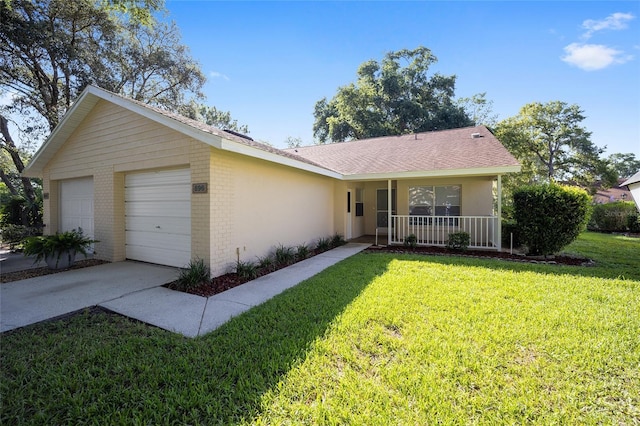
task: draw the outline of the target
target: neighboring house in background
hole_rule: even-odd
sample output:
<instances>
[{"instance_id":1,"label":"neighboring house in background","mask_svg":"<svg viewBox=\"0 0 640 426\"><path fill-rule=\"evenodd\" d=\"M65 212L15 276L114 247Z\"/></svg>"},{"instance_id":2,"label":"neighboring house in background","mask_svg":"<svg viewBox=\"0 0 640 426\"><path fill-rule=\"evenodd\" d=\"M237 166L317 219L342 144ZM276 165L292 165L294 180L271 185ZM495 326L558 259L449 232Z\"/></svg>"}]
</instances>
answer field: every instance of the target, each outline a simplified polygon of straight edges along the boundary
<instances>
[{"instance_id":1,"label":"neighboring house in background","mask_svg":"<svg viewBox=\"0 0 640 426\"><path fill-rule=\"evenodd\" d=\"M415 234L421 244L445 244L448 233L463 230L471 234L472 247L500 248L500 208L501 175L520 170L519 164L484 126L281 150L94 87L87 87L27 166L24 175L43 178L45 234L81 227L99 242L95 245L95 257L111 261L131 259L181 267L194 258L204 259L216 275L225 274L239 260L253 260L268 253L276 244L297 245L339 233L348 239L381 233L389 243L401 243L408 234Z\"/></svg>"},{"instance_id":2,"label":"neighboring house in background","mask_svg":"<svg viewBox=\"0 0 640 426\"><path fill-rule=\"evenodd\" d=\"M625 201L633 201L634 199L631 192L623 185L624 179L618 179L618 185L607 189L598 189L593 196L593 204L604 204L612 202Z\"/></svg>"},{"instance_id":3,"label":"neighboring house in background","mask_svg":"<svg viewBox=\"0 0 640 426\"><path fill-rule=\"evenodd\" d=\"M631 177L622 183L621 186L626 186L628 190L632 193L633 201L634 199L638 211L640 211L640 170Z\"/></svg>"}]
</instances>

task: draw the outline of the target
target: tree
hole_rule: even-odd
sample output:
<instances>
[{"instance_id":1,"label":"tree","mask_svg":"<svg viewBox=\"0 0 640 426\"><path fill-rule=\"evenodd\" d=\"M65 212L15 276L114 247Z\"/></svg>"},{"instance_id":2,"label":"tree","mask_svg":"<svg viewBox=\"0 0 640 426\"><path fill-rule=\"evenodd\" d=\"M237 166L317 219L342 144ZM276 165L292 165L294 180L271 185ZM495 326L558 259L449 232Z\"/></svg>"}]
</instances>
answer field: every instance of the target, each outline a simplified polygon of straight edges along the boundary
<instances>
[{"instance_id":1,"label":"tree","mask_svg":"<svg viewBox=\"0 0 640 426\"><path fill-rule=\"evenodd\" d=\"M486 97L486 91L467 98L459 98L456 102L458 106L462 108L471 119L476 126L483 125L492 128L497 124L497 114L493 114L493 101L487 100Z\"/></svg>"},{"instance_id":2,"label":"tree","mask_svg":"<svg viewBox=\"0 0 640 426\"><path fill-rule=\"evenodd\" d=\"M230 130L241 133L246 134L250 133L247 125L242 125L238 124L237 120L232 118L230 112L226 111L222 111L213 106L208 106L193 102L187 106L183 112L185 116L206 123L206 124L222 130Z\"/></svg>"},{"instance_id":3,"label":"tree","mask_svg":"<svg viewBox=\"0 0 640 426\"><path fill-rule=\"evenodd\" d=\"M618 178L623 179L629 178L640 170L640 160L636 159L635 153L615 153L610 155L607 159L610 164L617 175Z\"/></svg>"},{"instance_id":4,"label":"tree","mask_svg":"<svg viewBox=\"0 0 640 426\"><path fill-rule=\"evenodd\" d=\"M302 146L303 142L301 138L300 137L296 137L288 136L285 141L286 144L288 148L297 148Z\"/></svg>"},{"instance_id":5,"label":"tree","mask_svg":"<svg viewBox=\"0 0 640 426\"><path fill-rule=\"evenodd\" d=\"M36 2L28 0L0 1L0 92L13 95L11 104L0 112L0 148L10 155L12 167L2 162L2 179L9 189L12 180L8 176L22 173L25 163L24 154L31 151L23 147L35 146L34 131L22 131L17 134L22 140L15 140L9 122L20 123L25 117L37 123L39 116L51 132L86 85L93 84L140 101L179 111L187 102L185 96L202 97L200 90L205 79L196 62L189 56L187 48L180 44L176 26L146 21L141 8L147 8L150 15L162 3L157 0L112 0L103 2L91 0L43 0ZM30 180L23 177L20 191L30 205L37 200ZM133 15L132 19L123 19L130 11Z\"/></svg>"},{"instance_id":6,"label":"tree","mask_svg":"<svg viewBox=\"0 0 640 426\"><path fill-rule=\"evenodd\" d=\"M594 145L590 139L590 133L580 124L584 119L583 111L576 105L569 105L564 102L554 101L544 104L536 102L523 106L518 115L501 121L496 128L496 136L522 164L522 172L514 179L521 182L551 182L558 181L575 183L581 186L591 188L597 180L604 181L605 186L612 184L612 174L607 162L599 157L605 150Z\"/></svg>"},{"instance_id":7,"label":"tree","mask_svg":"<svg viewBox=\"0 0 640 426\"><path fill-rule=\"evenodd\" d=\"M468 126L473 124L463 107L453 101L456 76L446 76L436 73L429 77L428 68L438 60L427 47L419 47L413 50L404 49L394 52L387 53L381 62L372 60L362 63L357 71L358 78L356 82L340 88L331 100L324 98L316 103L314 113L314 136L322 143L400 134Z\"/></svg>"}]
</instances>

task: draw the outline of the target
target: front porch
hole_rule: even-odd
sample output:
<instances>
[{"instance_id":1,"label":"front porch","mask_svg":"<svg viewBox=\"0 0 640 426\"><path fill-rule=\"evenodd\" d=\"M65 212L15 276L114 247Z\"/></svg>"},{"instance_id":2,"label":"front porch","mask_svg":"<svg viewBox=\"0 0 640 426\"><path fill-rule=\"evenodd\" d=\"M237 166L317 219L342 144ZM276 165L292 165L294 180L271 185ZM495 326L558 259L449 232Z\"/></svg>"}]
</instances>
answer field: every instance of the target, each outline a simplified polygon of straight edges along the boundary
<instances>
[{"instance_id":1,"label":"front porch","mask_svg":"<svg viewBox=\"0 0 640 426\"><path fill-rule=\"evenodd\" d=\"M404 244L406 237L414 235L418 246L446 246L451 233L462 232L468 233L470 237L470 249L482 249L499 250L500 246L497 233L498 223L498 216L422 216L408 215L391 215L392 228L390 234L387 228L376 228L376 235L363 235L350 241L383 245Z\"/></svg>"},{"instance_id":2,"label":"front porch","mask_svg":"<svg viewBox=\"0 0 640 426\"><path fill-rule=\"evenodd\" d=\"M470 238L469 249L501 250L501 175L491 176L469 176L438 178L389 179L385 181L365 181L346 185L346 209L344 233L348 240L361 236L373 236L370 242L382 245L403 245L407 237L414 236L417 246L446 246L452 233L466 232Z\"/></svg>"}]
</instances>

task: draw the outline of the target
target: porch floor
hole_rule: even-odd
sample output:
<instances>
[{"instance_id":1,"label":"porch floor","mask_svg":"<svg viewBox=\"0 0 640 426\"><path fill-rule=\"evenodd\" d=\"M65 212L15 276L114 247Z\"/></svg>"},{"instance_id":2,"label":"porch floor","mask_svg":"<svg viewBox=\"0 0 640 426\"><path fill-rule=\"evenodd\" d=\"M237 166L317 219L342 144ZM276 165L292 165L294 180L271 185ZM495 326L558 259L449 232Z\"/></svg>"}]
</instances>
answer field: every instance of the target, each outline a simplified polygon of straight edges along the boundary
<instances>
[{"instance_id":1,"label":"porch floor","mask_svg":"<svg viewBox=\"0 0 640 426\"><path fill-rule=\"evenodd\" d=\"M376 236L374 235L363 235L349 240L348 241L348 242L355 243L363 243L375 245L376 243ZM385 234L383 235L379 235L378 238L378 244L381 245L387 245L387 235Z\"/></svg>"}]
</instances>

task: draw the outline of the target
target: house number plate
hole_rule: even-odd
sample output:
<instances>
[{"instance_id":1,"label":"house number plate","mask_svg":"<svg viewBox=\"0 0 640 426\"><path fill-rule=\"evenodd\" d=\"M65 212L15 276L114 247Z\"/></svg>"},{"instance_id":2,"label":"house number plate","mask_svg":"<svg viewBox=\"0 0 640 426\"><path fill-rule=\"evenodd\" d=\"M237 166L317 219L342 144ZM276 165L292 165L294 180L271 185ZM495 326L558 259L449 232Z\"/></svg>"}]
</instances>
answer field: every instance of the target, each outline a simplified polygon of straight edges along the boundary
<instances>
[{"instance_id":1,"label":"house number plate","mask_svg":"<svg viewBox=\"0 0 640 426\"><path fill-rule=\"evenodd\" d=\"M197 193L207 193L208 191L208 187L207 183L195 183L193 184L192 185L192 193L196 194Z\"/></svg>"}]
</instances>

